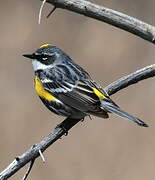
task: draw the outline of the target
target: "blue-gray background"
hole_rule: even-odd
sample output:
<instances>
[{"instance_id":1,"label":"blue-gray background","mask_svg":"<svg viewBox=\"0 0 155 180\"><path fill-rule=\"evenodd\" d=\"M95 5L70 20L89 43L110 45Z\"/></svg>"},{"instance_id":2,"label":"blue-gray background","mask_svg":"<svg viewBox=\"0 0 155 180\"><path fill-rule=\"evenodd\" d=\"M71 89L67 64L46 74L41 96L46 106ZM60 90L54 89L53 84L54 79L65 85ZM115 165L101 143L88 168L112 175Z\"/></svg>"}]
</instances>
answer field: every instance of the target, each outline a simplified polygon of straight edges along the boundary
<instances>
[{"instance_id":1,"label":"blue-gray background","mask_svg":"<svg viewBox=\"0 0 155 180\"><path fill-rule=\"evenodd\" d=\"M0 29L0 170L2 170L16 157L38 142L52 130L52 129L64 119L55 115L50 112L44 107L34 91L33 84L33 73L30 61L25 59L22 54L32 52L41 45L47 43L60 47L70 55L76 62L84 67L103 87L117 79L147 65L155 63L154 45L143 40L133 35L106 24L65 10L59 9L48 19L45 18L52 6L47 4L43 10L41 25L38 25L38 14L41 2L38 0L16 0L12 1L6 0L0 2L0 20L1 24ZM155 79L151 78L129 87L112 96L113 100L126 110L142 119L150 125L150 128L145 129L112 114L108 120L93 117L93 120L86 119L71 130L67 136L58 141L44 153L46 160L44 164L39 157L36 162L29 178L35 180L49 179L62 180L101 180L105 179L110 180L138 180L154 180L155 153L155 120L154 115L155 83ZM151 0L147 1L143 0L103 0L93 1L97 3L122 12L154 25L155 25L155 1ZM12 180L20 179L26 169L24 168L11 178Z\"/></svg>"}]
</instances>

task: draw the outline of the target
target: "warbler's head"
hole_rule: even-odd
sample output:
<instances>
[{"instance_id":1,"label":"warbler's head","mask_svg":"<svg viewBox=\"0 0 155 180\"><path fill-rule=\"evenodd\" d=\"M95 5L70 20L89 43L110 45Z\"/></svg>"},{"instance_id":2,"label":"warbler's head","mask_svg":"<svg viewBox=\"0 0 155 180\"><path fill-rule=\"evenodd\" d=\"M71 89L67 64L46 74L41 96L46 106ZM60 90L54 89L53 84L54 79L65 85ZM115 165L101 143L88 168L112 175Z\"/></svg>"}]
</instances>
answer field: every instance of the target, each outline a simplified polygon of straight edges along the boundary
<instances>
[{"instance_id":1,"label":"warbler's head","mask_svg":"<svg viewBox=\"0 0 155 180\"><path fill-rule=\"evenodd\" d=\"M39 46L41 47L34 52L35 53L29 54L24 54L23 56L32 60L32 64L34 69L34 71L46 69L51 67L55 65L56 64L62 63L62 62L66 59L61 57L66 56L64 52L59 48L54 46L51 46L50 44L46 44L41 46Z\"/></svg>"}]
</instances>

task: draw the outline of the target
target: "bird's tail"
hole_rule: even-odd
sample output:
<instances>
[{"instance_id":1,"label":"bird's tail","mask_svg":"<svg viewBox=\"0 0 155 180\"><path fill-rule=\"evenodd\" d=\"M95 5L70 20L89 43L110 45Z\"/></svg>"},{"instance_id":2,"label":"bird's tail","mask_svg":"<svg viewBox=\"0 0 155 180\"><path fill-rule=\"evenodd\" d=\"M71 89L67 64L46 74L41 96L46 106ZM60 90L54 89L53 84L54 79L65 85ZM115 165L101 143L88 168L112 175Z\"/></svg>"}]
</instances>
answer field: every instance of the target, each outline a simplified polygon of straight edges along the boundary
<instances>
[{"instance_id":1,"label":"bird's tail","mask_svg":"<svg viewBox=\"0 0 155 180\"><path fill-rule=\"evenodd\" d=\"M148 125L139 119L122 110L118 107L115 103L106 101L105 100L101 100L101 107L102 109L112 113L114 113L129 120L134 122L138 124L139 126L148 127Z\"/></svg>"}]
</instances>

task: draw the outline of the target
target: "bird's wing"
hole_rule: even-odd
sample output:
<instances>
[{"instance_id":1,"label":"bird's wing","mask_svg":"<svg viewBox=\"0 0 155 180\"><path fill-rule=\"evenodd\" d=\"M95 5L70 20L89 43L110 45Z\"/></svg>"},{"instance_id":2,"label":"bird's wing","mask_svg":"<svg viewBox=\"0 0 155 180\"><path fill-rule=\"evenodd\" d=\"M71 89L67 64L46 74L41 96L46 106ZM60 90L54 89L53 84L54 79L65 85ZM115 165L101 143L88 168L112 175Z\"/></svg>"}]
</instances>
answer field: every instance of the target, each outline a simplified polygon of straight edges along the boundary
<instances>
[{"instance_id":1,"label":"bird's wing","mask_svg":"<svg viewBox=\"0 0 155 180\"><path fill-rule=\"evenodd\" d=\"M129 114L122 110L115 104L101 87L94 81L91 78L88 74L84 73L84 76L75 76L71 78L66 78L67 75L64 76L62 72L58 71L58 73L54 73L52 77L51 74L49 80L46 75L46 78L42 80L43 87L55 97L62 102L70 107L72 107L81 111L103 117L108 117L107 112L112 112L128 119L131 121L135 122L140 125L143 126L147 127L147 124L135 117Z\"/></svg>"},{"instance_id":2,"label":"bird's wing","mask_svg":"<svg viewBox=\"0 0 155 180\"><path fill-rule=\"evenodd\" d=\"M103 109L100 108L100 99L105 99L106 101L110 101L110 99L106 93L98 86L97 86L95 82L90 79L86 78L88 79L77 80L73 82L63 81L50 80L45 82L46 81L41 82L43 83L43 87L49 92L51 93L57 98L64 103L72 107L81 111L86 112L98 113L102 111L103 113Z\"/></svg>"},{"instance_id":3,"label":"bird's wing","mask_svg":"<svg viewBox=\"0 0 155 180\"><path fill-rule=\"evenodd\" d=\"M42 77L40 77L44 89L50 93L59 100L63 102L65 104L69 106L79 110L83 112L90 113L95 113L102 114L104 110L100 108L100 99L107 100L105 101L110 101L110 99L108 95L103 91L101 87L94 82L90 77L89 74L84 71L77 71L77 69L73 70L72 71L65 66L57 68L56 67L50 70L50 72L46 73L46 76L42 75ZM104 114L105 116L105 111Z\"/></svg>"}]
</instances>

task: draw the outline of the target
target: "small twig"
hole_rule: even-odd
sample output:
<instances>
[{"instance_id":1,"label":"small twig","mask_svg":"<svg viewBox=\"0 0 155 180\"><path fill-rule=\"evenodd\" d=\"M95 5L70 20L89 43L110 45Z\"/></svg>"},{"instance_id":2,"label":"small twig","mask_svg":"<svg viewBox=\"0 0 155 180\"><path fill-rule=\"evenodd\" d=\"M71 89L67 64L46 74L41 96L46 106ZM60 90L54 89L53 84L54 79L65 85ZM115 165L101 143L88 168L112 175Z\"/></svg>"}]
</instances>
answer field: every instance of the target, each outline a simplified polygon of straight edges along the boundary
<instances>
[{"instance_id":1,"label":"small twig","mask_svg":"<svg viewBox=\"0 0 155 180\"><path fill-rule=\"evenodd\" d=\"M46 17L47 18L49 18L54 11L55 11L57 7L55 5L52 10L50 12Z\"/></svg>"},{"instance_id":2,"label":"small twig","mask_svg":"<svg viewBox=\"0 0 155 180\"><path fill-rule=\"evenodd\" d=\"M46 3L46 0L42 0L44 1L42 3L39 11L38 24L42 23L41 22L42 11L45 3Z\"/></svg>"},{"instance_id":3,"label":"small twig","mask_svg":"<svg viewBox=\"0 0 155 180\"><path fill-rule=\"evenodd\" d=\"M44 164L45 163L45 159L43 155L43 154L39 148L39 153L42 160Z\"/></svg>"},{"instance_id":4,"label":"small twig","mask_svg":"<svg viewBox=\"0 0 155 180\"><path fill-rule=\"evenodd\" d=\"M32 159L29 164L29 166L25 174L22 179L22 180L26 180L34 164L35 160L36 159Z\"/></svg>"}]
</instances>

